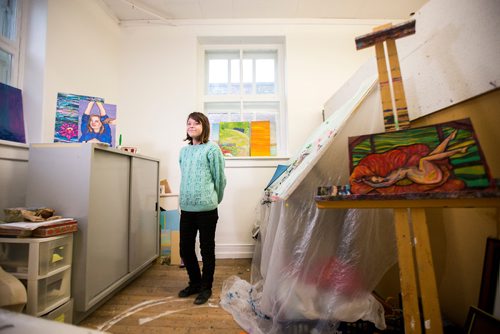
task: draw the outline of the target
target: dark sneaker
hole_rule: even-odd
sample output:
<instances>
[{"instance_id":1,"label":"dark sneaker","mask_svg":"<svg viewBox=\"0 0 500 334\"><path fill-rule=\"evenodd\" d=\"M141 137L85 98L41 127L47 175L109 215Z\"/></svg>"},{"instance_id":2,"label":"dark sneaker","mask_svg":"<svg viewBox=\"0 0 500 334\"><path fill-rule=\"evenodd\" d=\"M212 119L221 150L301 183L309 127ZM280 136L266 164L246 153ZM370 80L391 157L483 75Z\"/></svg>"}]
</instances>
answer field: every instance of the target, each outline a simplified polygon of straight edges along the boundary
<instances>
[{"instance_id":1,"label":"dark sneaker","mask_svg":"<svg viewBox=\"0 0 500 334\"><path fill-rule=\"evenodd\" d=\"M189 285L189 286L179 292L178 295L181 298L185 298L195 294L198 294L200 291L200 287L194 286Z\"/></svg>"},{"instance_id":2,"label":"dark sneaker","mask_svg":"<svg viewBox=\"0 0 500 334\"><path fill-rule=\"evenodd\" d=\"M194 302L194 304L199 305L206 303L210 297L211 297L212 293L211 289L206 289L204 290L203 290L199 293Z\"/></svg>"}]
</instances>

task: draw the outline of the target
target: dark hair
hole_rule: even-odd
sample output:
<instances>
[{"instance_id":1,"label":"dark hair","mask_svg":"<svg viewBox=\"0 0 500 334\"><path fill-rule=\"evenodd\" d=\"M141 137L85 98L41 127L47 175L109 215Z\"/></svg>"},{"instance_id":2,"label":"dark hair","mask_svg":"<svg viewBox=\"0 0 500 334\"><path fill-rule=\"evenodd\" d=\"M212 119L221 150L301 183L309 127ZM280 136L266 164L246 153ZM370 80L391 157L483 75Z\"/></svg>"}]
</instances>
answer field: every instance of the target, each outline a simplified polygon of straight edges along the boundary
<instances>
[{"instance_id":1,"label":"dark hair","mask_svg":"<svg viewBox=\"0 0 500 334\"><path fill-rule=\"evenodd\" d=\"M192 119L202 124L202 132L200 138L201 143L206 143L209 141L210 133L210 124L208 119L206 115L202 113L198 112L193 112L188 115L186 123L189 119ZM191 146L193 143L193 138L191 138L186 132L186 138L183 140L188 141Z\"/></svg>"}]
</instances>

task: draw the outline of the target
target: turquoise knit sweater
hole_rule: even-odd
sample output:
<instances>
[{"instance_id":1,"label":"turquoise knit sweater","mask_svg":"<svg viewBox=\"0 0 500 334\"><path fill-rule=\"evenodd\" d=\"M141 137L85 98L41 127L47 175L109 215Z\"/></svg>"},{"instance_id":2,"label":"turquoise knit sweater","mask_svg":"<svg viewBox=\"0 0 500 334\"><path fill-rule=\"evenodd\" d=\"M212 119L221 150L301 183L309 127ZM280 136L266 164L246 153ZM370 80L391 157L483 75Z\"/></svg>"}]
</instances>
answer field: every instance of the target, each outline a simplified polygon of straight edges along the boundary
<instances>
[{"instance_id":1,"label":"turquoise knit sweater","mask_svg":"<svg viewBox=\"0 0 500 334\"><path fill-rule=\"evenodd\" d=\"M210 141L205 144L184 146L181 150L179 160L181 171L181 179L179 203L181 210L193 212L209 211L215 209L222 200L226 182L226 178L224 172L225 162L221 151L218 145Z\"/></svg>"}]
</instances>

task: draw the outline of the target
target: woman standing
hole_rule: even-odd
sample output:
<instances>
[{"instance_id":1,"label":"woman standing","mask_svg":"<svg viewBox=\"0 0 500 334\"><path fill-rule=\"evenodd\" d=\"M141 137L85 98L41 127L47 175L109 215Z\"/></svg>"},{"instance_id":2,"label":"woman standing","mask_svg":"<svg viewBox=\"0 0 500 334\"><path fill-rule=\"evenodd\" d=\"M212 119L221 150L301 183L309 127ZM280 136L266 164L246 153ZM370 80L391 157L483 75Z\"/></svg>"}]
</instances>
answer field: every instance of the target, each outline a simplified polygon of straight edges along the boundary
<instances>
[{"instance_id":1,"label":"woman standing","mask_svg":"<svg viewBox=\"0 0 500 334\"><path fill-rule=\"evenodd\" d=\"M185 139L189 144L181 149L180 154L181 181L179 202L181 211L180 222L180 254L188 273L189 279L189 285L178 293L179 297L184 298L194 294L198 294L194 302L197 305L206 303L211 296L213 279L215 268L215 234L218 217L217 207L222 200L226 182L224 171L225 162L221 151L217 144L209 141L210 125L208 118L204 114L197 112L193 112L187 118L187 135ZM195 250L195 242L198 231L203 267L201 272Z\"/></svg>"}]
</instances>

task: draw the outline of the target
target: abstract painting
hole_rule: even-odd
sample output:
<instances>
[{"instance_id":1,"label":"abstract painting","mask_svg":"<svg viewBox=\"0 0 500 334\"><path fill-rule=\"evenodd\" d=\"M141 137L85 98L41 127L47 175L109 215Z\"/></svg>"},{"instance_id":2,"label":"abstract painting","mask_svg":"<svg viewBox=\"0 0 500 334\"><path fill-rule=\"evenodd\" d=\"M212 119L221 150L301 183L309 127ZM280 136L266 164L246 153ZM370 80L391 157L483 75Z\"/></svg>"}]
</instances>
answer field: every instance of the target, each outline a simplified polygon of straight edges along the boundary
<instances>
[{"instance_id":1,"label":"abstract painting","mask_svg":"<svg viewBox=\"0 0 500 334\"><path fill-rule=\"evenodd\" d=\"M62 93L58 93L57 98L57 104L55 124L54 142L78 142L79 120L79 106L80 100L84 100L88 101L92 100L104 102L104 99L94 97Z\"/></svg>"},{"instance_id":2,"label":"abstract painting","mask_svg":"<svg viewBox=\"0 0 500 334\"><path fill-rule=\"evenodd\" d=\"M271 156L271 128L270 121L252 121L251 124L250 152L251 156Z\"/></svg>"},{"instance_id":3,"label":"abstract painting","mask_svg":"<svg viewBox=\"0 0 500 334\"><path fill-rule=\"evenodd\" d=\"M26 143L23 112L22 95L21 90L2 83L0 83L0 139L10 141L22 143Z\"/></svg>"},{"instance_id":4,"label":"abstract painting","mask_svg":"<svg viewBox=\"0 0 500 334\"><path fill-rule=\"evenodd\" d=\"M229 157L246 156L250 156L250 122L220 122L219 141L219 145L224 155Z\"/></svg>"},{"instance_id":5,"label":"abstract painting","mask_svg":"<svg viewBox=\"0 0 500 334\"><path fill-rule=\"evenodd\" d=\"M366 135L349 138L350 169L351 173L349 180L352 194L401 194L431 192L443 192L452 193L462 191L482 189L491 187L493 182L470 119L464 119L445 123L393 132Z\"/></svg>"},{"instance_id":6,"label":"abstract painting","mask_svg":"<svg viewBox=\"0 0 500 334\"><path fill-rule=\"evenodd\" d=\"M116 127L117 109L116 105L110 104L105 104L99 101L91 101L82 99L79 101L78 122L78 142L96 142L105 143L115 148L116 136Z\"/></svg>"}]
</instances>

